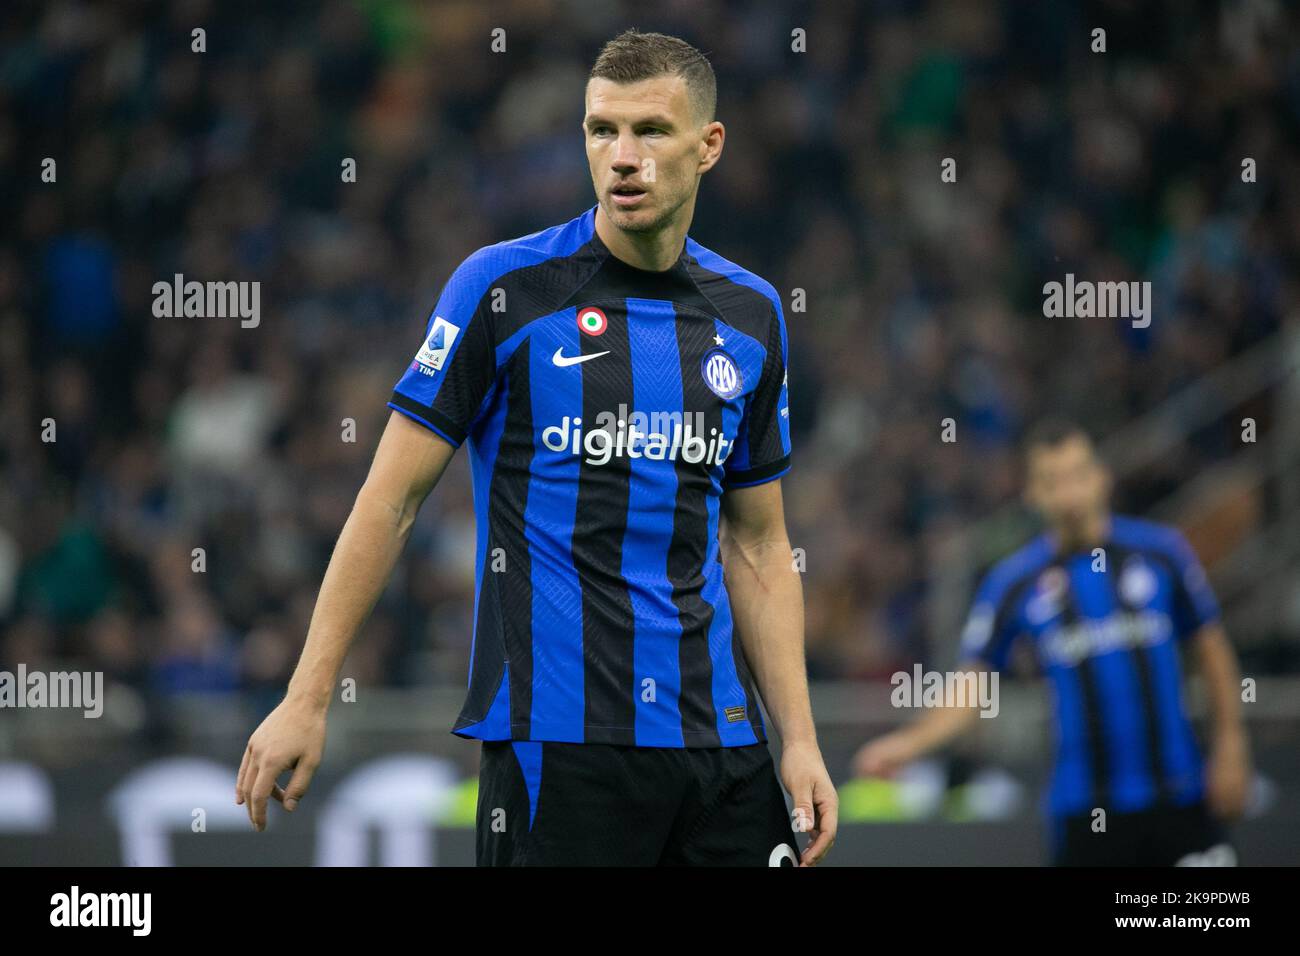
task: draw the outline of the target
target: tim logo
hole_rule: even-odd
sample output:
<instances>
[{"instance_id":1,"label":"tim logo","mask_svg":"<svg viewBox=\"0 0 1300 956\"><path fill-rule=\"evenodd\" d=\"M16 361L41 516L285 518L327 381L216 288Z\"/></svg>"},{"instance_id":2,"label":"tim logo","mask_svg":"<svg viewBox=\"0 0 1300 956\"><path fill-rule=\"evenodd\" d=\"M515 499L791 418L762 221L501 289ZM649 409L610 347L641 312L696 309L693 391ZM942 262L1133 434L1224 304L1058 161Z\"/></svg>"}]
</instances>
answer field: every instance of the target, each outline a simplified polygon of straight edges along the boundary
<instances>
[{"instance_id":1,"label":"tim logo","mask_svg":"<svg viewBox=\"0 0 1300 956\"><path fill-rule=\"evenodd\" d=\"M705 381L713 392L726 401L732 399L741 393L743 385L739 369L729 354L719 349L714 349L705 355L701 364L701 370Z\"/></svg>"}]
</instances>

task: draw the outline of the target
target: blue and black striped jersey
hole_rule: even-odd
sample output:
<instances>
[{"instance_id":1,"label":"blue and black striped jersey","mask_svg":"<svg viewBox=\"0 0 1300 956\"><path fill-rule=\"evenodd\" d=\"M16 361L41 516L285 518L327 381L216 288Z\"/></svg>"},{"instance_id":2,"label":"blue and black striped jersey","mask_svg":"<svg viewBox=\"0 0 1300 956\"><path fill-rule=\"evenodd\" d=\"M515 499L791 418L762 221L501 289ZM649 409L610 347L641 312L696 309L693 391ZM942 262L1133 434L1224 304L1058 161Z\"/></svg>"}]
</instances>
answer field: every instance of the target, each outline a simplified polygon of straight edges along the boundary
<instances>
[{"instance_id":1,"label":"blue and black striped jersey","mask_svg":"<svg viewBox=\"0 0 1300 956\"><path fill-rule=\"evenodd\" d=\"M1048 812L1058 817L1099 807L1126 812L1162 805L1187 805L1203 797L1202 762L1183 702L1178 643L1219 617L1218 605L1194 552L1176 529L1132 517L1114 516L1102 549L1061 553L1050 534L1043 534L992 568L980 585L962 639L963 656L1001 670L1007 664L1010 647L1018 635L1030 638L1052 691L1056 733L1056 766L1047 797Z\"/></svg>"},{"instance_id":2,"label":"blue and black striped jersey","mask_svg":"<svg viewBox=\"0 0 1300 956\"><path fill-rule=\"evenodd\" d=\"M750 672L734 630L718 545L719 505L724 490L775 480L789 469L785 320L776 292L768 283L688 239L674 267L660 273L636 269L613 256L594 232L595 207L564 225L478 250L451 275L430 317L419 349L388 404L458 446L468 438L478 532L474 638L467 700L453 730L465 737L675 747L739 746L766 739Z\"/></svg>"}]
</instances>

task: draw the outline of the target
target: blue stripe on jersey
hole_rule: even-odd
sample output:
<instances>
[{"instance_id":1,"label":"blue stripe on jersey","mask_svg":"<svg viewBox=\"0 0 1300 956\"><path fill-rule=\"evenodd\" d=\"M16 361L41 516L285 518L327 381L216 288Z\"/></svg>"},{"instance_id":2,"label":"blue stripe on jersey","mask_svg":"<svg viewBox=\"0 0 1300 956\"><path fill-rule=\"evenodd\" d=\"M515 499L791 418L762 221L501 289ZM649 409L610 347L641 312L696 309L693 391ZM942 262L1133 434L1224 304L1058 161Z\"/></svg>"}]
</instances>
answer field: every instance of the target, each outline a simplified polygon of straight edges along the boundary
<instances>
[{"instance_id":1,"label":"blue stripe on jersey","mask_svg":"<svg viewBox=\"0 0 1300 956\"><path fill-rule=\"evenodd\" d=\"M758 707L757 702L748 700L736 669L732 642L739 639L734 632L729 598L723 586L723 576L720 572L707 580L701 592L702 599L714 608L708 634L709 653L712 665L712 690L718 732L722 746L735 746L756 743L757 739L749 719L749 707ZM710 496L708 503L709 564L716 562L718 547L717 538L720 497ZM728 721L725 708L734 706L746 707L745 719L740 721Z\"/></svg>"},{"instance_id":2,"label":"blue stripe on jersey","mask_svg":"<svg viewBox=\"0 0 1300 956\"><path fill-rule=\"evenodd\" d=\"M1141 808L1149 804L1155 797L1154 774L1159 770L1150 766L1146 750L1146 723L1141 704L1141 691L1129 651L1121 649L1093 656L1089 659L1098 683L1099 698L1103 705L1101 715L1105 738L1105 752L1108 765L1103 772L1109 784L1108 807L1124 812ZM1100 621L1122 610L1115 601L1113 589L1106 574L1092 570L1090 555L1068 563L1070 583L1081 618Z\"/></svg>"},{"instance_id":3,"label":"blue stripe on jersey","mask_svg":"<svg viewBox=\"0 0 1300 956\"><path fill-rule=\"evenodd\" d=\"M674 461L652 460L642 455L630 460L629 493L621 572L627 582L633 613L633 643L635 735L637 746L684 746L679 700L681 683L680 660L681 623L668 574L668 554L674 531L673 513L679 484ZM670 301L626 299L628 343L632 360L633 412L651 413L684 407L680 363L638 362L638 357L673 355L678 352L675 309ZM642 682L648 678L655 682L654 700L644 701ZM662 502L661 508L647 507L649 502Z\"/></svg>"},{"instance_id":4,"label":"blue stripe on jersey","mask_svg":"<svg viewBox=\"0 0 1300 956\"><path fill-rule=\"evenodd\" d=\"M1081 799L1086 802L1091 794L1091 773L1084 701L1080 675L1077 669L1052 668L1048 675L1055 698L1056 734L1057 750L1051 785L1047 794L1048 809L1055 815L1079 809L1071 804Z\"/></svg>"},{"instance_id":5,"label":"blue stripe on jersey","mask_svg":"<svg viewBox=\"0 0 1300 956\"><path fill-rule=\"evenodd\" d=\"M535 817L540 791L543 756L543 742L521 741L513 741L512 747L522 772L529 801L529 829L531 830ZM507 820L507 826L511 825Z\"/></svg>"},{"instance_id":6,"label":"blue stripe on jersey","mask_svg":"<svg viewBox=\"0 0 1300 956\"><path fill-rule=\"evenodd\" d=\"M571 556L577 509L581 457L573 455L534 455L531 461L524 531L531 559L533 676L531 716L531 733L551 740L583 742L585 703L581 586ZM561 368L553 366L552 357L561 347L568 356L581 351L575 308L552 314L563 317L563 321L535 321L524 329L530 336L531 400L535 447L543 441L543 429L559 425L564 417L581 408L582 368L578 365ZM573 392L557 384L569 378Z\"/></svg>"}]
</instances>

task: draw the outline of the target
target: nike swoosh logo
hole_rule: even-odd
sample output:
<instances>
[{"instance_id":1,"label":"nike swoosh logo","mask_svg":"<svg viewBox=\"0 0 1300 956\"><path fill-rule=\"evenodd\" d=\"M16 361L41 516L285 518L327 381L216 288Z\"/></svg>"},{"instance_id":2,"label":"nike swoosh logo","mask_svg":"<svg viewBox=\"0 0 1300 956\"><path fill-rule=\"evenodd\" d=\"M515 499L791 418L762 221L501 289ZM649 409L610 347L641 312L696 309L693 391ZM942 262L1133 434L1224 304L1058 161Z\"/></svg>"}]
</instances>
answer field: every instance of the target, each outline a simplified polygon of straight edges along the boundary
<instances>
[{"instance_id":1,"label":"nike swoosh logo","mask_svg":"<svg viewBox=\"0 0 1300 956\"><path fill-rule=\"evenodd\" d=\"M559 367L566 367L576 365L602 356L608 354L608 350L596 353L567 357L563 355L563 347L557 349L552 358L553 364Z\"/></svg>"}]
</instances>

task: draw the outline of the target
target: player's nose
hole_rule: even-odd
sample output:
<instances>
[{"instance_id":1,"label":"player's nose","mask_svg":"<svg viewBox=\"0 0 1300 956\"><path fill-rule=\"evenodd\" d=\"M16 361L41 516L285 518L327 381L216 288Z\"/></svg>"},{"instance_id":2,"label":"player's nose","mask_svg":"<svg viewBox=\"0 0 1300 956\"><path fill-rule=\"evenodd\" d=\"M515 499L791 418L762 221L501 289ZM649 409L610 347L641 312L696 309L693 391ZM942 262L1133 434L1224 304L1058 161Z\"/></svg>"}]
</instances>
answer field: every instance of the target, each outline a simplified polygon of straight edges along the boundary
<instances>
[{"instance_id":1,"label":"player's nose","mask_svg":"<svg viewBox=\"0 0 1300 956\"><path fill-rule=\"evenodd\" d=\"M639 157L636 151L634 140L630 137L620 136L617 141L611 159L611 169L621 175L625 175L639 168Z\"/></svg>"}]
</instances>

